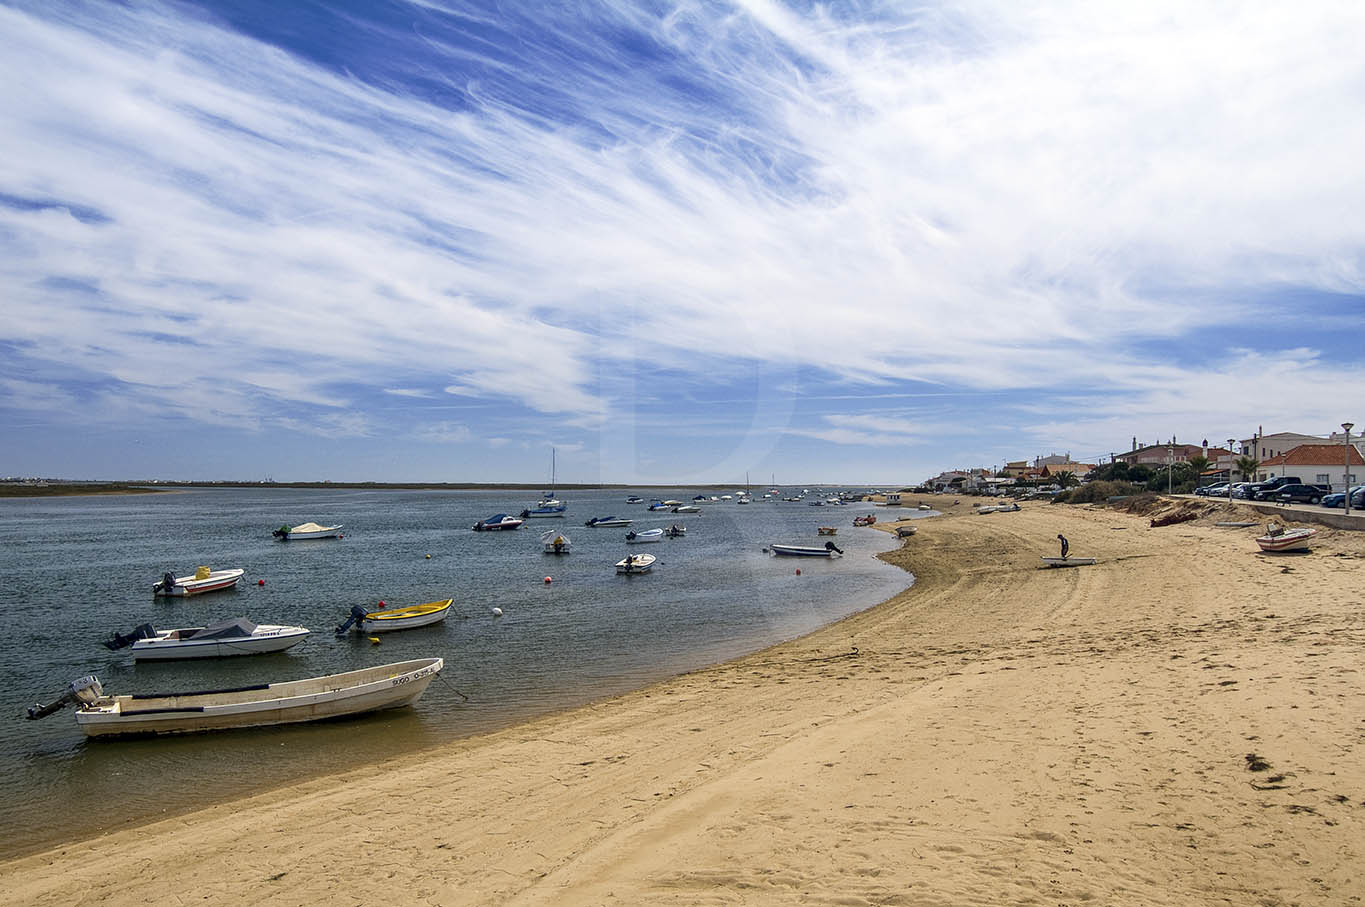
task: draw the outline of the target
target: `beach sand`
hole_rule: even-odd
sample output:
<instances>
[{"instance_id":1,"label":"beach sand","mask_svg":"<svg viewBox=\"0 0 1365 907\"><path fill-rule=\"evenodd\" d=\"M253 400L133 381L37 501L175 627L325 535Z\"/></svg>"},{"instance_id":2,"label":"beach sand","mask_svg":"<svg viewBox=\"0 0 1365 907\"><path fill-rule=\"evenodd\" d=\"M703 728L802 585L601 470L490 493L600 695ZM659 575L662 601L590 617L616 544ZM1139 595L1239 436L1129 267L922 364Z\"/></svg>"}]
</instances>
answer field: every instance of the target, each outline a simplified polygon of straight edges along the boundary
<instances>
[{"instance_id":1,"label":"beach sand","mask_svg":"<svg viewBox=\"0 0 1365 907\"><path fill-rule=\"evenodd\" d=\"M1252 540L1257 529L1216 529L1213 518L1150 529L1147 518L1103 509L1035 504L1014 513L974 515L965 499L886 557L916 573L916 585L891 601L808 637L634 693L404 759L382 770L329 777L0 864L0 889L10 904L152 903L546 905L844 904L848 905L1351 904L1365 896L1365 675L1365 534L1324 529L1310 555L1261 555ZM1099 557L1096 566L1041 570L1039 556L1056 554L1059 531L1069 537L1072 555Z\"/></svg>"}]
</instances>

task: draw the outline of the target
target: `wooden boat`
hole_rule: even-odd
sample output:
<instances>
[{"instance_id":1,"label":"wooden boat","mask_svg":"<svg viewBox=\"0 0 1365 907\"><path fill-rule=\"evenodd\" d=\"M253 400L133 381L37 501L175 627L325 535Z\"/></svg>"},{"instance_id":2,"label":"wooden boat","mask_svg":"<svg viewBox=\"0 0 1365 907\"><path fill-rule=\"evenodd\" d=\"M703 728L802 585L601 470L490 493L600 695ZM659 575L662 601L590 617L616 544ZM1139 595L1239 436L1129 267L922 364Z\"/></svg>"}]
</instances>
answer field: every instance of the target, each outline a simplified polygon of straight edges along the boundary
<instances>
[{"instance_id":1,"label":"wooden boat","mask_svg":"<svg viewBox=\"0 0 1365 907\"><path fill-rule=\"evenodd\" d=\"M661 527L645 530L628 532L626 536L627 543L633 544L657 542L661 541L664 536L664 531Z\"/></svg>"},{"instance_id":2,"label":"wooden boat","mask_svg":"<svg viewBox=\"0 0 1365 907\"><path fill-rule=\"evenodd\" d=\"M499 513L477 522L472 527L474 531L498 531L519 529L523 524L523 519L510 516L504 513Z\"/></svg>"},{"instance_id":3,"label":"wooden boat","mask_svg":"<svg viewBox=\"0 0 1365 907\"><path fill-rule=\"evenodd\" d=\"M1310 541L1318 530L1311 528L1284 529L1273 523L1268 529L1267 534L1254 539L1263 552L1275 552L1306 551L1310 550Z\"/></svg>"},{"instance_id":4,"label":"wooden boat","mask_svg":"<svg viewBox=\"0 0 1365 907\"><path fill-rule=\"evenodd\" d=\"M314 522L307 522L293 526L284 525L272 532L274 537L284 541L293 540L307 540L331 538L341 538L342 525L328 526L322 526Z\"/></svg>"},{"instance_id":5,"label":"wooden boat","mask_svg":"<svg viewBox=\"0 0 1365 907\"><path fill-rule=\"evenodd\" d=\"M585 522L584 526L593 527L623 527L631 524L634 520L610 516L604 517L594 517Z\"/></svg>"},{"instance_id":6,"label":"wooden boat","mask_svg":"<svg viewBox=\"0 0 1365 907\"><path fill-rule=\"evenodd\" d=\"M831 540L822 547L776 544L770 544L769 548L774 555L809 557L831 557L844 554Z\"/></svg>"},{"instance_id":7,"label":"wooden boat","mask_svg":"<svg viewBox=\"0 0 1365 907\"><path fill-rule=\"evenodd\" d=\"M856 527L870 526L876 523L877 519L876 515L868 514L870 515L855 517L852 524Z\"/></svg>"},{"instance_id":8,"label":"wooden boat","mask_svg":"<svg viewBox=\"0 0 1365 907\"><path fill-rule=\"evenodd\" d=\"M545 553L554 554L568 554L571 550L571 541L568 536L552 529L542 534L540 538Z\"/></svg>"},{"instance_id":9,"label":"wooden boat","mask_svg":"<svg viewBox=\"0 0 1365 907\"><path fill-rule=\"evenodd\" d=\"M430 625L445 620L452 604L452 598L428 603L393 609L384 607L368 610L359 605L352 607L350 617L336 629L337 636L343 635L354 624L359 632L368 634L411 629Z\"/></svg>"},{"instance_id":10,"label":"wooden boat","mask_svg":"<svg viewBox=\"0 0 1365 907\"><path fill-rule=\"evenodd\" d=\"M163 578L153 586L154 596L183 597L223 590L234 587L246 572L241 568L214 571L206 566L199 566L193 576L175 577L169 572L163 574Z\"/></svg>"},{"instance_id":11,"label":"wooden boat","mask_svg":"<svg viewBox=\"0 0 1365 907\"><path fill-rule=\"evenodd\" d=\"M818 535L823 536L833 536L837 534L837 527L822 526L817 528Z\"/></svg>"},{"instance_id":12,"label":"wooden boat","mask_svg":"<svg viewBox=\"0 0 1365 907\"><path fill-rule=\"evenodd\" d=\"M640 574L649 572L657 559L653 554L637 554L627 556L615 564L617 574L626 575Z\"/></svg>"},{"instance_id":13,"label":"wooden boat","mask_svg":"<svg viewBox=\"0 0 1365 907\"><path fill-rule=\"evenodd\" d=\"M1094 565L1098 561L1093 557L1049 557L1045 556L1041 558L1045 564L1050 567L1072 567L1090 565Z\"/></svg>"},{"instance_id":14,"label":"wooden boat","mask_svg":"<svg viewBox=\"0 0 1365 907\"><path fill-rule=\"evenodd\" d=\"M87 736L178 734L313 721L405 706L416 702L443 666L442 658L422 658L307 679L215 690L108 696L94 674L74 681L60 699L46 706L29 708L28 719L43 718L70 703L76 703L76 723Z\"/></svg>"},{"instance_id":15,"label":"wooden boat","mask_svg":"<svg viewBox=\"0 0 1365 907\"><path fill-rule=\"evenodd\" d=\"M130 646L133 661L171 660L270 653L286 650L305 639L311 633L307 628L295 626L257 625L242 616L205 626L156 631L150 624L145 624L128 634L119 634L104 643L113 651Z\"/></svg>"}]
</instances>

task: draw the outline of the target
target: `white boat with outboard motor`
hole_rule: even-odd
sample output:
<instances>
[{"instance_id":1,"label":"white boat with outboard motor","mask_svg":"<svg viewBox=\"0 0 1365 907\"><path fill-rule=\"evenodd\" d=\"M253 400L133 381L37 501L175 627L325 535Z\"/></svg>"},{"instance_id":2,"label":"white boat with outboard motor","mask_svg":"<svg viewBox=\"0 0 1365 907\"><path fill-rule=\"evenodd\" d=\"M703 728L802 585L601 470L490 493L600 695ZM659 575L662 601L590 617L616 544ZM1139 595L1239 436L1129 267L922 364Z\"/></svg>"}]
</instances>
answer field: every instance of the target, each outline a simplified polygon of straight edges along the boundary
<instances>
[{"instance_id":1,"label":"white boat with outboard motor","mask_svg":"<svg viewBox=\"0 0 1365 907\"><path fill-rule=\"evenodd\" d=\"M442 658L432 657L392 663L348 672L297 680L213 690L122 695L106 695L98 678L92 674L72 682L62 696L50 704L28 708L29 720L43 718L71 703L76 704L75 719L82 731L90 737L136 735L179 734L314 721L406 706L416 702L443 666Z\"/></svg>"},{"instance_id":2,"label":"white boat with outboard motor","mask_svg":"<svg viewBox=\"0 0 1365 907\"><path fill-rule=\"evenodd\" d=\"M622 527L629 526L634 520L612 516L606 516L604 517L594 517L585 522L584 526L591 527Z\"/></svg>"},{"instance_id":3,"label":"white boat with outboard motor","mask_svg":"<svg viewBox=\"0 0 1365 907\"><path fill-rule=\"evenodd\" d=\"M808 557L833 557L837 555L841 556L844 552L833 542L829 540L823 547L780 544L770 544L769 549L774 555Z\"/></svg>"},{"instance_id":4,"label":"white boat with outboard motor","mask_svg":"<svg viewBox=\"0 0 1365 907\"><path fill-rule=\"evenodd\" d=\"M285 650L304 640L311 632L306 628L297 626L259 625L242 616L198 627L157 631L149 622L126 634L117 634L103 644L112 651L130 647L134 661L171 660L271 653Z\"/></svg>"},{"instance_id":5,"label":"white boat with outboard motor","mask_svg":"<svg viewBox=\"0 0 1365 907\"><path fill-rule=\"evenodd\" d=\"M343 525L324 526L312 521L291 526L286 524L273 531L272 536L283 541L296 540L311 540L333 538L342 538L341 531Z\"/></svg>"},{"instance_id":6,"label":"white boat with outboard motor","mask_svg":"<svg viewBox=\"0 0 1365 907\"><path fill-rule=\"evenodd\" d=\"M635 575L649 572L657 559L653 554L629 555L616 563L616 573L622 575Z\"/></svg>"},{"instance_id":7,"label":"white boat with outboard motor","mask_svg":"<svg viewBox=\"0 0 1365 907\"><path fill-rule=\"evenodd\" d=\"M430 625L445 620L454 600L448 599L398 608L388 608L382 600L376 609L367 609L359 605L353 606L349 618L336 628L336 634L341 637L353 624L360 633L375 633L411 629Z\"/></svg>"},{"instance_id":8,"label":"white boat with outboard motor","mask_svg":"<svg viewBox=\"0 0 1365 907\"><path fill-rule=\"evenodd\" d=\"M628 532L625 538L627 542L631 544L648 543L661 541L664 536L664 529L660 527L646 530Z\"/></svg>"},{"instance_id":9,"label":"white boat with outboard motor","mask_svg":"<svg viewBox=\"0 0 1365 907\"><path fill-rule=\"evenodd\" d=\"M503 513L499 513L479 521L472 526L473 531L503 531L520 529L525 520Z\"/></svg>"},{"instance_id":10,"label":"white boat with outboard motor","mask_svg":"<svg viewBox=\"0 0 1365 907\"><path fill-rule=\"evenodd\" d=\"M154 596L183 597L223 590L234 587L244 575L244 569L238 568L214 571L209 566L199 566L193 576L176 577L170 572L163 574L163 579L153 585Z\"/></svg>"}]
</instances>

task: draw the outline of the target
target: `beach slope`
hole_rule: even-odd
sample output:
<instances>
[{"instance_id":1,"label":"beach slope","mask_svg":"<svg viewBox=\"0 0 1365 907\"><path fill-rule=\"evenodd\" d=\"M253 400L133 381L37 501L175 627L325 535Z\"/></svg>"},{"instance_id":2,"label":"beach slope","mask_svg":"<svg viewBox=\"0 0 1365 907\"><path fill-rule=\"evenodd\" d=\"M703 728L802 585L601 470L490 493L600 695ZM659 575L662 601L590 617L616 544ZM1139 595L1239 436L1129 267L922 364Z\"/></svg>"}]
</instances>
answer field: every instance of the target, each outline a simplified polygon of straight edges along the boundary
<instances>
[{"instance_id":1,"label":"beach slope","mask_svg":"<svg viewBox=\"0 0 1365 907\"><path fill-rule=\"evenodd\" d=\"M638 692L419 755L374 771L327 778L0 864L7 904L107 903L692 905L697 904L1345 904L1365 896L1365 720L1361 716L1365 540L1345 531L1325 530L1309 556L1260 555L1248 529L1218 529L1211 518L1153 529L1142 516L1040 503L1012 513L934 517L888 559L915 572L916 585L892 601L807 637ZM1042 570L1040 555L1055 555L1059 531L1095 566Z\"/></svg>"}]
</instances>

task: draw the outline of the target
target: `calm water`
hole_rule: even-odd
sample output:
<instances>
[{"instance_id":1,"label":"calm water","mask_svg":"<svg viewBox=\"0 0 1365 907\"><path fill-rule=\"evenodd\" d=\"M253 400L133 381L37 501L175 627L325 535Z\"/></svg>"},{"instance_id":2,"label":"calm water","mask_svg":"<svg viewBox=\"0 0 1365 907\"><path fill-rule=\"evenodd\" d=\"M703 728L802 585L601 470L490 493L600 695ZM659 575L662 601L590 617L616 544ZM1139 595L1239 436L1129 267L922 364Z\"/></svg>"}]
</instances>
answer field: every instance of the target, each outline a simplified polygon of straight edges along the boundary
<instances>
[{"instance_id":1,"label":"calm water","mask_svg":"<svg viewBox=\"0 0 1365 907\"><path fill-rule=\"evenodd\" d=\"M11 854L293 781L366 764L629 689L787 639L884 600L909 585L910 576L872 557L896 544L886 534L850 525L868 506L812 507L798 503L715 504L696 514L649 513L620 491L567 494L568 518L530 521L518 532L473 533L472 522L499 511L517 513L537 496L503 492L211 489L152 495L0 501L0 575L10 603L0 665L6 720L0 721L0 827L6 828L2 853ZM424 656L443 656L447 667L416 707L338 722L145 740L87 742L68 709L36 723L22 718L27 706L56 697L70 680L93 671L111 693L207 688L300 678ZM127 652L109 652L99 641L145 622L168 629L242 615L261 623L299 624L314 634L285 654L135 666ZM457 614L443 624L385 636L378 646L355 634L338 640L331 632L355 604L396 606L454 597ZM153 599L150 586L167 570L183 576L200 564L248 571L238 590L184 599ZM636 529L680 523L688 527L687 537L638 547L624 544L625 529L585 529L586 518L611 514L633 518ZM761 551L770 542L817 544L818 525L837 525L844 559L778 560ZM270 538L273 527L307 521L345 524L342 540L280 543ZM651 575L618 578L611 565L627 553L648 551L660 559ZM538 535L551 528L570 534L572 555L543 555ZM696 492L680 489L666 495L684 501Z\"/></svg>"}]
</instances>

